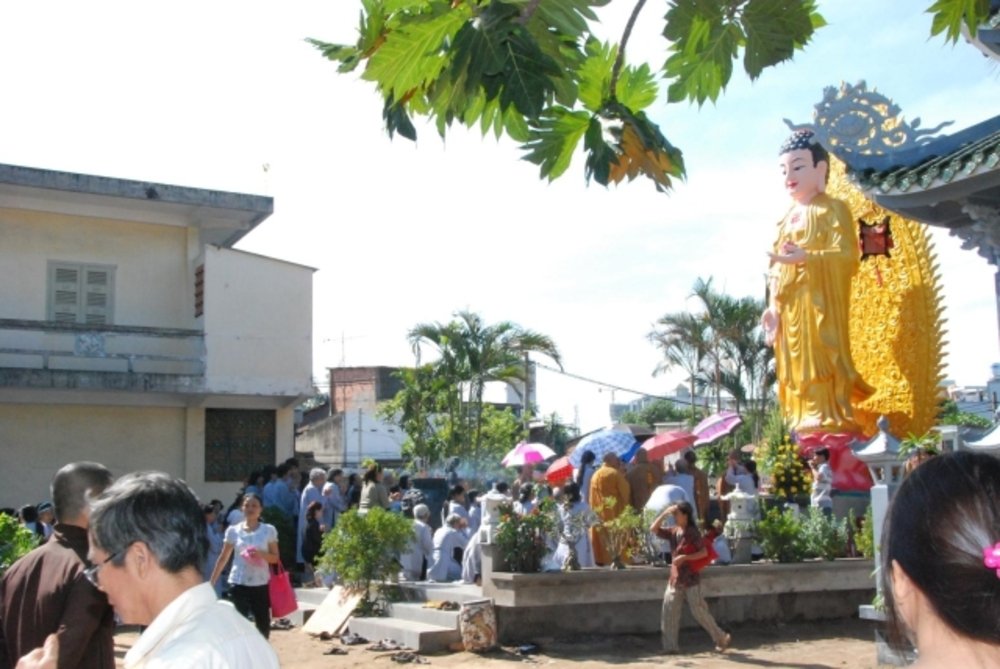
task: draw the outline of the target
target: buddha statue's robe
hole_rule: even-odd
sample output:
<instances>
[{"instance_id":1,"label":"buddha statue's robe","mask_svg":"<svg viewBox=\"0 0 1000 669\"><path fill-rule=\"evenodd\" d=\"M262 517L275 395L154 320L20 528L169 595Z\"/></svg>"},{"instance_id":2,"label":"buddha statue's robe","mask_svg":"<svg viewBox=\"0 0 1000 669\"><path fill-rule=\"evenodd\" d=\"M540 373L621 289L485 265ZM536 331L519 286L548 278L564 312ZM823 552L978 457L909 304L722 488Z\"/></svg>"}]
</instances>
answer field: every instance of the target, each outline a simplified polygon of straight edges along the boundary
<instances>
[{"instance_id":1,"label":"buddha statue's robe","mask_svg":"<svg viewBox=\"0 0 1000 669\"><path fill-rule=\"evenodd\" d=\"M780 223L775 252L788 240L806 251L805 263L794 264L776 263L771 267L773 298L779 317L774 346L778 387L778 400L789 428L801 434L820 431L835 433L858 432L854 417L854 405L870 396L874 391L857 372L851 356L848 325L851 280L860 263L857 231L847 204L820 192L806 205L793 208Z\"/></svg>"}]
</instances>

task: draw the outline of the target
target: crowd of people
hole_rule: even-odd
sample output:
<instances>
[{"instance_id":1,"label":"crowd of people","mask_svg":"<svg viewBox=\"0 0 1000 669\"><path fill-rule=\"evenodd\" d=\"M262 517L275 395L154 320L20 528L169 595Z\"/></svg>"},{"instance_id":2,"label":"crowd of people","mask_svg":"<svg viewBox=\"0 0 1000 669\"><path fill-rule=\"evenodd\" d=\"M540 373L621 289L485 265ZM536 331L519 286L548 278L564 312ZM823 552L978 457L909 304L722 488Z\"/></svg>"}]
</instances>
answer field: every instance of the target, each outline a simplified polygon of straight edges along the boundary
<instances>
[{"instance_id":1,"label":"crowd of people","mask_svg":"<svg viewBox=\"0 0 1000 669\"><path fill-rule=\"evenodd\" d=\"M352 506L364 514L377 507L412 517L413 540L400 558L402 579L478 582L481 576L481 509L476 492L455 481L442 508L442 526L435 531L431 509L403 476L399 482L375 464L357 478L336 470L312 469L300 490L296 487L297 463L287 462L254 475L227 511L217 499L203 504L183 481L161 473L133 473L114 480L108 468L94 462L76 462L55 473L49 502L18 511L23 525L39 535L40 545L11 566L0 580L0 668L115 667L113 635L116 623L139 625L144 631L125 657L125 667L180 666L278 667L278 659L267 641L271 628L267 586L271 566L280 561L278 531L261 517L269 506L298 519L297 552L307 563L319 553L323 534ZM1000 536L1000 461L991 456L962 452L923 459L911 468L889 510L882 551L888 610L896 642L911 642L919 651L921 665L999 666ZM533 513L540 493L558 499L558 553L572 547L582 566L608 564L610 557L593 525L602 514L619 513L627 503L642 509L654 489L667 484L675 490L648 530L667 542L671 572L664 595L661 628L664 652L675 652L683 602L723 651L732 639L714 620L700 591L699 571L715 554L698 524L708 518L708 484L692 452L664 471L640 458L627 468L611 453L598 465L588 456L566 484L554 489L522 476L511 485L498 481L491 490L506 497L515 513ZM829 509L828 454L819 451L810 462L814 472L813 502L819 509ZM722 478L741 491L759 484L734 453ZM225 580L227 596L220 599L218 587Z\"/></svg>"}]
</instances>

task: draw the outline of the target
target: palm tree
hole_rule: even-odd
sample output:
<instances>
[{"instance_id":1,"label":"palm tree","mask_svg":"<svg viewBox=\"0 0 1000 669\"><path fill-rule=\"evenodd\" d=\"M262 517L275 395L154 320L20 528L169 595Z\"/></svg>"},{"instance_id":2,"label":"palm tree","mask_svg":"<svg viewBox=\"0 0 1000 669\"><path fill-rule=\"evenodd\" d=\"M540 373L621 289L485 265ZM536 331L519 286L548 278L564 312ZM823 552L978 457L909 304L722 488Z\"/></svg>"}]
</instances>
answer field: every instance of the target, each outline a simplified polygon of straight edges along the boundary
<instances>
[{"instance_id":1,"label":"palm tree","mask_svg":"<svg viewBox=\"0 0 1000 669\"><path fill-rule=\"evenodd\" d=\"M707 336L707 327L704 320L687 312L680 312L663 315L657 322L658 327L647 335L653 343L662 350L664 358L657 366L653 373L657 375L678 366L687 373L690 386L692 423L696 420L696 407L694 401L704 358L708 347Z\"/></svg>"},{"instance_id":2,"label":"palm tree","mask_svg":"<svg viewBox=\"0 0 1000 669\"><path fill-rule=\"evenodd\" d=\"M547 336L521 327L507 320L488 326L479 315L469 311L460 311L455 314L455 319L447 324L419 324L407 334L419 362L421 344L430 344L439 351L441 357L439 363L460 382L468 384L469 392L465 424L471 428L466 434L470 455L474 463L478 463L482 435L483 397L486 383L492 381L527 383L529 353L542 353L561 367L561 356L555 343Z\"/></svg>"}]
</instances>

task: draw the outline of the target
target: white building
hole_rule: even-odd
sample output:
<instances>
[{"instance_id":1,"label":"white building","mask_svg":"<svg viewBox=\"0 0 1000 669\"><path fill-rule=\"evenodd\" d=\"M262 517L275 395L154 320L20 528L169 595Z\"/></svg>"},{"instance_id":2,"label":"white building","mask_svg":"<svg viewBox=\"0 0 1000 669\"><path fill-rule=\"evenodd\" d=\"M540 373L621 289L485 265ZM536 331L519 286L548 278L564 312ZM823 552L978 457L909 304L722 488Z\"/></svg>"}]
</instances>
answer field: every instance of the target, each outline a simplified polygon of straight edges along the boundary
<instances>
[{"instance_id":1,"label":"white building","mask_svg":"<svg viewBox=\"0 0 1000 669\"><path fill-rule=\"evenodd\" d=\"M311 392L312 268L235 250L232 246L273 212L273 200L265 197L0 165L0 261L4 270L0 298L0 507L46 500L53 473L66 462L86 459L105 463L116 475L140 469L156 469L183 477L204 498L231 499L249 470L293 454L293 406Z\"/></svg>"}]
</instances>

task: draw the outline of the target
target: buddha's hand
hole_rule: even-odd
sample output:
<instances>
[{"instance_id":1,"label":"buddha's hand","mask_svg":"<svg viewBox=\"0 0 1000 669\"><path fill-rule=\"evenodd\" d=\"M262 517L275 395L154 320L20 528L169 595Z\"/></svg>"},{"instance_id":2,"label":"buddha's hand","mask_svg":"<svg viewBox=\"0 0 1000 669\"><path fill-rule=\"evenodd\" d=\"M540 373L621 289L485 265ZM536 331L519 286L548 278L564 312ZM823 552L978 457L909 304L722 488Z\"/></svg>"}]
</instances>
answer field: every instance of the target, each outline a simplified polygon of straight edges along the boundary
<instances>
[{"instance_id":1,"label":"buddha's hand","mask_svg":"<svg viewBox=\"0 0 1000 669\"><path fill-rule=\"evenodd\" d=\"M768 307L763 313L761 317L761 326L765 335L765 343L769 346L773 346L776 336L779 324L779 315L775 307Z\"/></svg>"},{"instance_id":2,"label":"buddha's hand","mask_svg":"<svg viewBox=\"0 0 1000 669\"><path fill-rule=\"evenodd\" d=\"M806 259L806 251L793 242L787 241L780 246L780 253L768 253L771 263L793 264L791 265L804 263Z\"/></svg>"}]
</instances>

